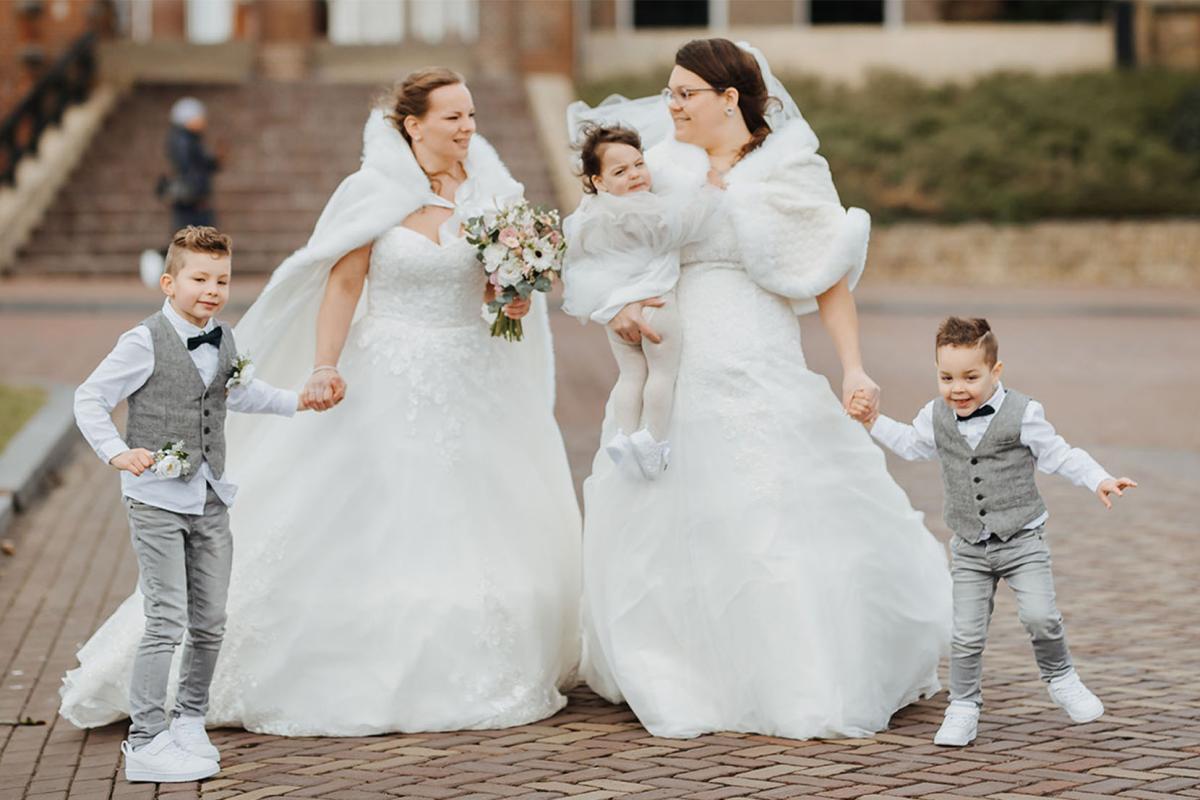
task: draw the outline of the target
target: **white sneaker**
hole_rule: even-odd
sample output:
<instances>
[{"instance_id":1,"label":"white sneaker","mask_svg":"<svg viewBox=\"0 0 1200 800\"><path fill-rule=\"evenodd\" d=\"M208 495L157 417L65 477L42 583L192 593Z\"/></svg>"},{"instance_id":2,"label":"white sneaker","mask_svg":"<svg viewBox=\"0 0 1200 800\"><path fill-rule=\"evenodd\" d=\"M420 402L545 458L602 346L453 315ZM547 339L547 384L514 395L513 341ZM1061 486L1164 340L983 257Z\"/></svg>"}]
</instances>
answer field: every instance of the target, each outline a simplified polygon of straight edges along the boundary
<instances>
[{"instance_id":1,"label":"white sneaker","mask_svg":"<svg viewBox=\"0 0 1200 800\"><path fill-rule=\"evenodd\" d=\"M1074 669L1065 675L1051 680L1048 689L1051 699L1067 712L1073 722L1082 723L1094 721L1103 715L1104 709L1102 702L1083 684Z\"/></svg>"},{"instance_id":2,"label":"white sneaker","mask_svg":"<svg viewBox=\"0 0 1200 800\"><path fill-rule=\"evenodd\" d=\"M199 757L220 762L220 752L211 742L207 736L203 717L182 715L173 719L169 729L173 739L184 750Z\"/></svg>"},{"instance_id":3,"label":"white sneaker","mask_svg":"<svg viewBox=\"0 0 1200 800\"><path fill-rule=\"evenodd\" d=\"M655 480L666 470L669 462L670 446L667 441L657 442L646 428L636 432L629 437L638 464L644 476L649 480Z\"/></svg>"},{"instance_id":4,"label":"white sneaker","mask_svg":"<svg viewBox=\"0 0 1200 800\"><path fill-rule=\"evenodd\" d=\"M220 771L220 765L215 761L197 756L187 752L175 742L169 730L164 730L149 743L135 750L130 748L128 741L122 742L121 748L125 758L125 778L131 782L174 783L198 781L212 776Z\"/></svg>"},{"instance_id":5,"label":"white sneaker","mask_svg":"<svg viewBox=\"0 0 1200 800\"><path fill-rule=\"evenodd\" d=\"M934 739L935 745L962 747L968 745L976 738L979 715L979 708L974 702L964 701L952 701L945 711L944 720Z\"/></svg>"}]
</instances>

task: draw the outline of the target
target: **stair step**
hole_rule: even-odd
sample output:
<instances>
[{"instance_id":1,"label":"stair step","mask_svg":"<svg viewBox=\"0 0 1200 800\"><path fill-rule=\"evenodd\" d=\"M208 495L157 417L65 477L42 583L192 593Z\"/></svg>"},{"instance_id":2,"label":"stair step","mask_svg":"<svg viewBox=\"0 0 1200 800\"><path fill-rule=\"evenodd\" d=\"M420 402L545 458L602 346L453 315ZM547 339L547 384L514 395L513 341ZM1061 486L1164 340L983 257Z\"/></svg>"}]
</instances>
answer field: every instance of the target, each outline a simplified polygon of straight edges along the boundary
<instances>
[{"instance_id":1,"label":"stair step","mask_svg":"<svg viewBox=\"0 0 1200 800\"><path fill-rule=\"evenodd\" d=\"M177 98L192 95L207 103L210 116L209 144L227 143L224 168L214 179L214 203L221 228L235 237L235 268L245 272L269 272L306 241L322 208L340 181L360 165L362 124L375 99L385 92L381 86L257 82L231 86L177 84L137 86L111 115L13 267L21 274L56 274L127 275L135 273L140 250L165 246L170 224L169 210L152 194L158 176L168 171L164 148L169 108ZM495 146L516 178L525 184L528 198L534 203L552 203L552 187L520 83L484 77L471 82L484 136Z\"/></svg>"}]
</instances>

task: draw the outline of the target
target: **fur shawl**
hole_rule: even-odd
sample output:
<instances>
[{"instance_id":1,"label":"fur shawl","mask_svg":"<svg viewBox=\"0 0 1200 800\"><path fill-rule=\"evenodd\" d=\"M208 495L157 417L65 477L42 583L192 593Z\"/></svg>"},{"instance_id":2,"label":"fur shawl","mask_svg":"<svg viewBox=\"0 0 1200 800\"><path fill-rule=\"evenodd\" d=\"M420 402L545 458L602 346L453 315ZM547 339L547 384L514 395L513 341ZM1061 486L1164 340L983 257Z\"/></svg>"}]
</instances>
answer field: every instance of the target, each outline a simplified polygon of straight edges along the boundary
<instances>
[{"instance_id":1,"label":"fur shawl","mask_svg":"<svg viewBox=\"0 0 1200 800\"><path fill-rule=\"evenodd\" d=\"M789 299L798 314L817 310L815 298L846 276L852 289L864 271L871 219L863 209L842 207L826 160L816 152L816 141L807 125L788 124L769 135L763 144L735 165L726 175L727 199L724 208L731 216L747 272L760 287ZM708 159L703 149L671 139L654 146L647 155L658 184L693 183L708 170Z\"/></svg>"}]
</instances>

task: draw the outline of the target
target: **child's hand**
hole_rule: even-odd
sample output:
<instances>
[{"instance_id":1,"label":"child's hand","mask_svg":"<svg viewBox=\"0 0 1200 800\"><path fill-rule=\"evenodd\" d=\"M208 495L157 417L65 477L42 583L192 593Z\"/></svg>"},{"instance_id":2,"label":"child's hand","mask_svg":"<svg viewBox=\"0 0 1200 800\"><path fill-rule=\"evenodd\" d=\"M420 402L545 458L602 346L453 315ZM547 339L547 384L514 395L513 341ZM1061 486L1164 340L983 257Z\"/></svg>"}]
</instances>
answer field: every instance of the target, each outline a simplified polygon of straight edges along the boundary
<instances>
[{"instance_id":1,"label":"child's hand","mask_svg":"<svg viewBox=\"0 0 1200 800\"><path fill-rule=\"evenodd\" d=\"M878 415L878 411L874 406L874 404L866 391L858 388L853 394L847 408L847 413L854 419L862 423L869 429L873 424Z\"/></svg>"},{"instance_id":2,"label":"child's hand","mask_svg":"<svg viewBox=\"0 0 1200 800\"><path fill-rule=\"evenodd\" d=\"M337 406L345 398L345 386L344 382L339 382L335 387L331 401L327 404L319 404L314 400L302 393L298 395L297 408L297 412L312 410L319 412L330 409Z\"/></svg>"},{"instance_id":3,"label":"child's hand","mask_svg":"<svg viewBox=\"0 0 1200 800\"><path fill-rule=\"evenodd\" d=\"M1104 504L1106 508L1111 509L1112 505L1109 495L1114 493L1119 496L1123 495L1123 489L1130 488L1135 488L1139 485L1127 476L1115 479L1110 478L1101 482L1097 488L1096 493L1099 498Z\"/></svg>"},{"instance_id":4,"label":"child's hand","mask_svg":"<svg viewBox=\"0 0 1200 800\"><path fill-rule=\"evenodd\" d=\"M151 468L154 464L154 458L151 452L143 448L137 448L124 451L113 457L109 463L119 470L128 471L138 477L147 469Z\"/></svg>"},{"instance_id":5,"label":"child's hand","mask_svg":"<svg viewBox=\"0 0 1200 800\"><path fill-rule=\"evenodd\" d=\"M335 407L344 397L346 390L346 383L336 370L322 369L312 373L300 394L300 409L322 411Z\"/></svg>"},{"instance_id":6,"label":"child's hand","mask_svg":"<svg viewBox=\"0 0 1200 800\"><path fill-rule=\"evenodd\" d=\"M721 189L725 189L726 185L724 180L722 174L713 168L710 168L707 174L707 180L708 184Z\"/></svg>"}]
</instances>

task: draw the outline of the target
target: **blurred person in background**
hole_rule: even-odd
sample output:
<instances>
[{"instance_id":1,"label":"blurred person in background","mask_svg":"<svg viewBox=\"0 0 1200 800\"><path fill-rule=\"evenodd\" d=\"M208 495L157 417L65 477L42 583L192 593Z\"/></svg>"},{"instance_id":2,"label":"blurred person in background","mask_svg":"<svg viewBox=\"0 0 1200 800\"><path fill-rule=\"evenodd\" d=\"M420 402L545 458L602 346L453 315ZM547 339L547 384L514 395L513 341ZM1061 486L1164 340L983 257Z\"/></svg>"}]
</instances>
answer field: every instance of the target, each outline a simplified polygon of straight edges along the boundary
<instances>
[{"instance_id":1,"label":"blurred person in background","mask_svg":"<svg viewBox=\"0 0 1200 800\"><path fill-rule=\"evenodd\" d=\"M171 125L166 138L166 153L171 169L170 174L160 176L156 189L157 195L171 205L171 231L190 226L216 226L216 216L211 201L213 176L220 169L220 156L208 148L204 140L207 124L206 106L197 98L185 97L174 102L170 112ZM140 258L139 272L146 286L156 286L162 273L165 253L157 250L145 250Z\"/></svg>"}]
</instances>

